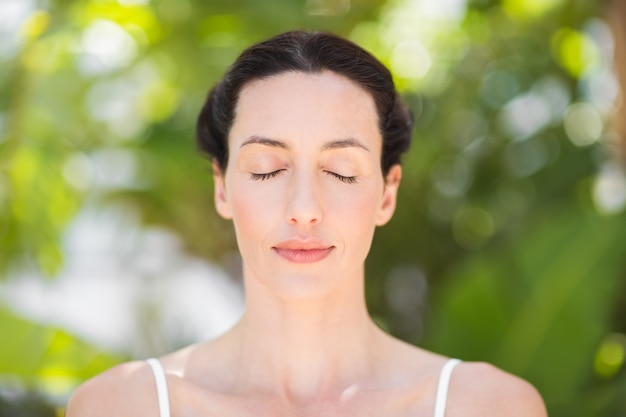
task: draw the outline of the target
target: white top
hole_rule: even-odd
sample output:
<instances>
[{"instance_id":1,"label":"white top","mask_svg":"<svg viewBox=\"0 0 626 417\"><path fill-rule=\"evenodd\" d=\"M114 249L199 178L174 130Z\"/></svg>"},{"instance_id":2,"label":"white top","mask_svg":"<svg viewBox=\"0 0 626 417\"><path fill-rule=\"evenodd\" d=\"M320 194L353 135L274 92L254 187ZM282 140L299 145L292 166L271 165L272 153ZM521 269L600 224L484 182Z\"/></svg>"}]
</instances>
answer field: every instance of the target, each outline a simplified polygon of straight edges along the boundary
<instances>
[{"instance_id":1,"label":"white top","mask_svg":"<svg viewBox=\"0 0 626 417\"><path fill-rule=\"evenodd\" d=\"M159 408L160 412L160 417L170 417L170 412L169 397L166 376L163 368L159 360L155 358L151 358L146 361L151 367L155 378L157 390Z\"/></svg>"},{"instance_id":2,"label":"white top","mask_svg":"<svg viewBox=\"0 0 626 417\"><path fill-rule=\"evenodd\" d=\"M442 368L439 379L436 397L435 410L434 417L444 417L445 413L447 398L447 394L452 372L455 367L462 362L458 359L449 359Z\"/></svg>"},{"instance_id":3,"label":"white top","mask_svg":"<svg viewBox=\"0 0 626 417\"><path fill-rule=\"evenodd\" d=\"M170 417L170 411L169 398L166 378L164 370L158 359L151 358L146 361L150 366L153 372L155 378L157 390L160 417ZM455 366L462 362L457 359L449 359L442 368L439 379L436 396L435 410L434 417L444 417L447 399L447 394L452 372Z\"/></svg>"}]
</instances>

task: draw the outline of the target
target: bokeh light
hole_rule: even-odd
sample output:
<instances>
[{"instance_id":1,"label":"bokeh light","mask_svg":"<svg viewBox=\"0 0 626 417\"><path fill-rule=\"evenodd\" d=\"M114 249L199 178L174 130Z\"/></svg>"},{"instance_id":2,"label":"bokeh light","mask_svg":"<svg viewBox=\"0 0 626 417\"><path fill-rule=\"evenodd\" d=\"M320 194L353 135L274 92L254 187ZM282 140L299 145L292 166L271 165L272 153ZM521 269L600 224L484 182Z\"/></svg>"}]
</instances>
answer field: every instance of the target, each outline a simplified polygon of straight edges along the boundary
<instances>
[{"instance_id":1,"label":"bokeh light","mask_svg":"<svg viewBox=\"0 0 626 417\"><path fill-rule=\"evenodd\" d=\"M367 265L367 304L376 322L395 335L432 351L469 360L487 361L531 381L544 396L551 416L624 415L624 273L626 194L623 109L623 2L583 0L403 0L371 1L327 0L216 1L204 0L89 0L74 2L0 0L0 326L7 335L0 344L0 404L5 391L42 390L42 400L61 406L74 385L122 360L156 355L224 332L242 314L241 266L231 225L214 214L210 166L195 152L194 122L208 90L245 46L290 28L329 30L349 37L376 55L392 70L394 81L417 117L412 149L403 158L403 178L394 220L378 231Z\"/></svg>"},{"instance_id":2,"label":"bokeh light","mask_svg":"<svg viewBox=\"0 0 626 417\"><path fill-rule=\"evenodd\" d=\"M623 366L626 355L626 335L614 333L606 336L602 342L596 354L594 365L596 373L601 377L606 378L610 378L616 375Z\"/></svg>"}]
</instances>

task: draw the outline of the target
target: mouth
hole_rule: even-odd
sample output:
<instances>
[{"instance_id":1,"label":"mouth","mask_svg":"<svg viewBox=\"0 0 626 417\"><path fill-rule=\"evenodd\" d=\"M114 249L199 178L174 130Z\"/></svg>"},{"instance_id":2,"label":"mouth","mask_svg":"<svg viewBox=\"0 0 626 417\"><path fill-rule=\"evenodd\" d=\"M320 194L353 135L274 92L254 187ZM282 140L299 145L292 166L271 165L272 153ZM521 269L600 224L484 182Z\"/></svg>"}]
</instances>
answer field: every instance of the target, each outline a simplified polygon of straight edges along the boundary
<instances>
[{"instance_id":1,"label":"mouth","mask_svg":"<svg viewBox=\"0 0 626 417\"><path fill-rule=\"evenodd\" d=\"M273 247L272 248L278 255L290 262L295 263L313 263L318 262L326 258L335 248L335 246L322 244L318 242L302 242L288 241Z\"/></svg>"}]
</instances>

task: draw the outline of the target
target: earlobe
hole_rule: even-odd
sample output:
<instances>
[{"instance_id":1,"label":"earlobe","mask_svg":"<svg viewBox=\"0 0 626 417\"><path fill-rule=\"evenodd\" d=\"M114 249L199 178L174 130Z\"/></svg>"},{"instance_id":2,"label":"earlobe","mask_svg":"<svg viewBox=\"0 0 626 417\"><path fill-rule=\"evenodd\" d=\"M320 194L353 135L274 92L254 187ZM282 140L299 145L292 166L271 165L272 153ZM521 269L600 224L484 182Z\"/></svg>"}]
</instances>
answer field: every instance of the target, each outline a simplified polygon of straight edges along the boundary
<instances>
[{"instance_id":1,"label":"earlobe","mask_svg":"<svg viewBox=\"0 0 626 417\"><path fill-rule=\"evenodd\" d=\"M391 218L395 212L397 197L397 193L402 174L401 166L397 164L391 167L385 178L385 183L381 207L378 213L376 224L377 226L381 226L387 223Z\"/></svg>"},{"instance_id":2,"label":"earlobe","mask_svg":"<svg viewBox=\"0 0 626 417\"><path fill-rule=\"evenodd\" d=\"M219 166L214 159L213 164L214 190L214 199L216 210L223 218L228 219L232 218L230 207L227 196L225 185L224 177L224 173L220 170Z\"/></svg>"}]
</instances>

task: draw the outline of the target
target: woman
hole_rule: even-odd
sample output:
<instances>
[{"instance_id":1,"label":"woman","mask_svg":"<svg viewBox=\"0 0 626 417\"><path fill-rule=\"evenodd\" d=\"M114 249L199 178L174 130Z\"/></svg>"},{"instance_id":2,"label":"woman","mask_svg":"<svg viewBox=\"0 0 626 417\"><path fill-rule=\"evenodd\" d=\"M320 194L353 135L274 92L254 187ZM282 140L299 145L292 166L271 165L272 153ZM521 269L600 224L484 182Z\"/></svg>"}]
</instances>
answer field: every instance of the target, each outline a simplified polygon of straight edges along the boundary
<instances>
[{"instance_id":1,"label":"woman","mask_svg":"<svg viewBox=\"0 0 626 417\"><path fill-rule=\"evenodd\" d=\"M330 34L294 31L280 35L245 50L210 94L198 120L199 146L213 158L216 209L223 218L232 219L243 262L246 312L233 329L217 339L185 348L156 360L123 364L89 381L79 388L68 405L67 416L155 416L445 416L546 416L542 400L532 386L487 364L454 361L396 340L379 329L368 316L364 299L364 263L376 227L385 224L393 215L401 175L400 156L409 146L412 124L410 113L398 98L389 71L371 55L349 41Z\"/></svg>"}]
</instances>

